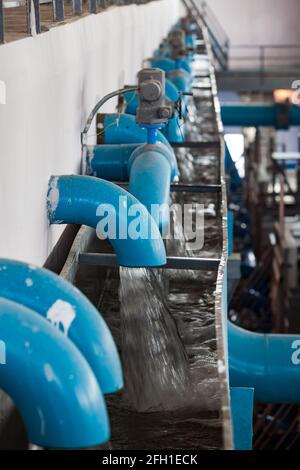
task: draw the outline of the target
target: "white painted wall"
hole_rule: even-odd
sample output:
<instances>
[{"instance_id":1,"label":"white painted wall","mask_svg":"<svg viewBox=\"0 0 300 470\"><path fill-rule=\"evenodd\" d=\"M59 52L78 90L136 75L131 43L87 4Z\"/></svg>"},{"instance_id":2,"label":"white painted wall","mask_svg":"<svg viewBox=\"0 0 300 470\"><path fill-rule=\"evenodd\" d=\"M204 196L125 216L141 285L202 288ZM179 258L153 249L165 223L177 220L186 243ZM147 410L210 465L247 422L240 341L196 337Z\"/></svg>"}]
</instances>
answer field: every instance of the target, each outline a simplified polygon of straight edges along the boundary
<instances>
[{"instance_id":1,"label":"white painted wall","mask_svg":"<svg viewBox=\"0 0 300 470\"><path fill-rule=\"evenodd\" d=\"M233 44L283 44L300 43L300 30L299 26L300 8L300 0L206 0L218 18ZM196 0L200 4L203 0Z\"/></svg>"},{"instance_id":2,"label":"white painted wall","mask_svg":"<svg viewBox=\"0 0 300 470\"><path fill-rule=\"evenodd\" d=\"M0 80L6 84L6 105L0 105L0 257L9 257L42 265L62 232L62 226L49 227L46 212L46 194L50 175L79 173L81 156L80 134L89 113L98 98L126 83L135 83L135 76L145 58L149 56L179 17L181 10L181 0L161 0L141 6L130 6L112 9L97 15L91 15L74 22L53 29L41 35L0 46ZM111 102L105 109L109 111L113 110Z\"/></svg>"}]
</instances>

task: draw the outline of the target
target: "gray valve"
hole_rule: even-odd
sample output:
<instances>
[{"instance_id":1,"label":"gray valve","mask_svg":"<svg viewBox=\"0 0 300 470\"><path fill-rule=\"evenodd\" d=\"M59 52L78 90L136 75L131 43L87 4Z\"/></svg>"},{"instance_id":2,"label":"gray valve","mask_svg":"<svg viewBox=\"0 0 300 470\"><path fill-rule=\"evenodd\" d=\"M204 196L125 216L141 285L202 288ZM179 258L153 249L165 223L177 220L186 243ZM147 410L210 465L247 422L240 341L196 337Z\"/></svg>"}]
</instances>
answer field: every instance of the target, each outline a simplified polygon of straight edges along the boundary
<instances>
[{"instance_id":1,"label":"gray valve","mask_svg":"<svg viewBox=\"0 0 300 470\"><path fill-rule=\"evenodd\" d=\"M173 108L171 104L165 100L165 72L157 68L144 68L138 74L138 86L139 104L137 109L136 122L141 125L157 125L164 124L173 116Z\"/></svg>"}]
</instances>

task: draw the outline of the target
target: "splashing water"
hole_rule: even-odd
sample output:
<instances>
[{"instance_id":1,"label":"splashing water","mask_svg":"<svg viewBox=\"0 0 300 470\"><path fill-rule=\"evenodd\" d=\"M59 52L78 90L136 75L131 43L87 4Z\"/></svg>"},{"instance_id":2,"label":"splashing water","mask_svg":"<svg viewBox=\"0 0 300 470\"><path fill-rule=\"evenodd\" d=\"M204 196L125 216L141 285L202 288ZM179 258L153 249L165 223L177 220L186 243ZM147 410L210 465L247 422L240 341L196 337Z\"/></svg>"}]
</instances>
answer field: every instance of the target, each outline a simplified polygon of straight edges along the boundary
<instances>
[{"instance_id":1,"label":"splashing water","mask_svg":"<svg viewBox=\"0 0 300 470\"><path fill-rule=\"evenodd\" d=\"M137 411L151 411L159 409L168 410L181 406L185 399L185 392L189 381L187 356L179 336L176 325L169 311L164 299L165 294L153 270L141 268L120 268L120 282L119 295L121 303L121 322L122 354L127 396L130 403Z\"/></svg>"}]
</instances>

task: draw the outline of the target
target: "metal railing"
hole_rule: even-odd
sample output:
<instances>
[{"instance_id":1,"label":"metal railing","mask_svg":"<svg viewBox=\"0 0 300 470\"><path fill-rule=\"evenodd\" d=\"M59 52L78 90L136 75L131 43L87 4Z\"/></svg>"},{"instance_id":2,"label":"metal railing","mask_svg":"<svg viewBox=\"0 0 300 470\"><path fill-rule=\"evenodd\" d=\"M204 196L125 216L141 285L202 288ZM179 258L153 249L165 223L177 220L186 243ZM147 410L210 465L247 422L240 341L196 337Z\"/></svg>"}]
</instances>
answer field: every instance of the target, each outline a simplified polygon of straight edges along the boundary
<instances>
[{"instance_id":1,"label":"metal railing","mask_svg":"<svg viewBox=\"0 0 300 470\"><path fill-rule=\"evenodd\" d=\"M24 33L31 35L42 33L41 8L49 6L49 14L51 10L51 23L60 22L65 21L66 17L65 11L67 6L71 10L71 14L68 14L68 18L90 13L94 14L110 6L120 6L134 4L143 4L154 0L0 0L0 44L5 42L6 35L13 27L16 22L17 15L23 19L25 28ZM10 17L9 26L5 24L8 13ZM15 12L15 17L12 13Z\"/></svg>"},{"instance_id":2,"label":"metal railing","mask_svg":"<svg viewBox=\"0 0 300 470\"><path fill-rule=\"evenodd\" d=\"M251 45L230 45L229 62L231 69L254 69L258 70L263 74L271 70L272 68L291 67L300 68L300 44L273 44Z\"/></svg>"},{"instance_id":3,"label":"metal railing","mask_svg":"<svg viewBox=\"0 0 300 470\"><path fill-rule=\"evenodd\" d=\"M183 0L183 3L195 20L200 22L207 30L212 51L217 63L222 70L226 70L228 67L228 60L229 40L225 32L211 10L205 2L200 2L197 0Z\"/></svg>"},{"instance_id":4,"label":"metal railing","mask_svg":"<svg viewBox=\"0 0 300 470\"><path fill-rule=\"evenodd\" d=\"M221 24L219 20L216 16L214 12L211 8L206 1L202 1L201 6L201 13L204 19L209 32L209 34L213 36L215 42L217 42L219 46L225 53L228 57L228 52L230 44L229 38L227 34Z\"/></svg>"}]
</instances>

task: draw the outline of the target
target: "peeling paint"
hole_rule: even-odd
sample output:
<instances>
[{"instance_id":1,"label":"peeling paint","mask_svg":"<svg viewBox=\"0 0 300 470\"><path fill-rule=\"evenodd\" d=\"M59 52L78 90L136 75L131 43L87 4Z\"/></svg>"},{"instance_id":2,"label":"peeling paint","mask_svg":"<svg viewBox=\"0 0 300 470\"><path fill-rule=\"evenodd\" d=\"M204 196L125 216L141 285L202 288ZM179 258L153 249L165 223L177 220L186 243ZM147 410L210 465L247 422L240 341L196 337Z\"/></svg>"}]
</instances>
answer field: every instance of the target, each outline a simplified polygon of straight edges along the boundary
<instances>
[{"instance_id":1,"label":"peeling paint","mask_svg":"<svg viewBox=\"0 0 300 470\"><path fill-rule=\"evenodd\" d=\"M46 317L52 325L64 333L65 336L67 336L72 323L76 317L75 309L70 303L60 299L59 299L48 309Z\"/></svg>"},{"instance_id":2,"label":"peeling paint","mask_svg":"<svg viewBox=\"0 0 300 470\"><path fill-rule=\"evenodd\" d=\"M48 212L51 215L55 212L58 206L59 200L59 196L58 181L59 177L57 175L56 177L52 177L50 181L50 186L47 198L47 202Z\"/></svg>"}]
</instances>

